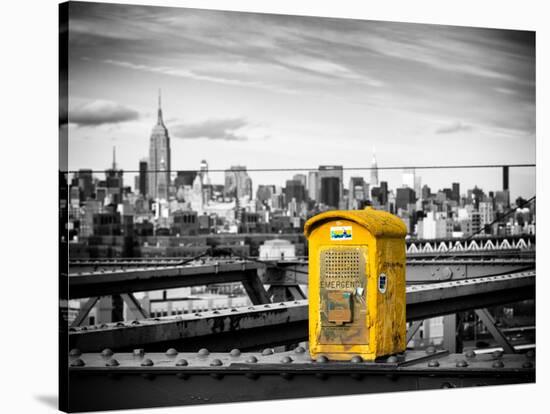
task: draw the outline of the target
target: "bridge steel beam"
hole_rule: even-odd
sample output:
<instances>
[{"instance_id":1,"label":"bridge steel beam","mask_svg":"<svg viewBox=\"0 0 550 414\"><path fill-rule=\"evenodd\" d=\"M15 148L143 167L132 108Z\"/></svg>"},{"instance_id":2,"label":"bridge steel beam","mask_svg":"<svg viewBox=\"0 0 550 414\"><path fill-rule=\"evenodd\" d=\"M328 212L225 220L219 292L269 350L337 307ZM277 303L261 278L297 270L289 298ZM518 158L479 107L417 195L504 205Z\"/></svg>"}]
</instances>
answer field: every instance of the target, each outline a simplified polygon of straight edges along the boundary
<instances>
[{"instance_id":1,"label":"bridge steel beam","mask_svg":"<svg viewBox=\"0 0 550 414\"><path fill-rule=\"evenodd\" d=\"M135 258L115 258L91 259L77 258L69 259L69 266L70 272L74 271L78 272L93 271L112 268L138 268L168 266L177 266L187 258L177 257L139 257ZM460 258L494 259L499 258L523 258L527 259L535 257L536 251L534 247L526 249L483 250L458 250L442 252L435 251L429 252L407 253L407 258L411 259ZM212 259L204 258L200 260L204 262L212 261ZM236 258L226 257L227 260Z\"/></svg>"},{"instance_id":2,"label":"bridge steel beam","mask_svg":"<svg viewBox=\"0 0 550 414\"><path fill-rule=\"evenodd\" d=\"M301 300L220 311L213 311L162 318L149 319L127 323L105 324L98 327L71 328L69 335L70 346L86 351L96 352L106 348L125 350L130 350L136 347L145 347L157 349L170 345L189 350L195 350L204 346L223 351L236 347L246 349L273 344L292 344L307 340L308 332L308 309L307 300ZM535 289L535 271L515 274L407 287L407 321L415 321L458 312L513 302L534 297Z\"/></svg>"},{"instance_id":3,"label":"bridge steel beam","mask_svg":"<svg viewBox=\"0 0 550 414\"><path fill-rule=\"evenodd\" d=\"M98 327L71 328L69 334L70 347L86 351L99 351L105 348L116 350L131 350L136 347L146 347L150 349L161 349L177 345L180 349L193 350L206 346L213 350L226 350L235 347L248 350L253 347L294 343L305 340L307 336L308 307L306 300L276 304L269 304L181 315L174 317L167 317L141 320L128 323L105 324Z\"/></svg>"},{"instance_id":4,"label":"bridge steel beam","mask_svg":"<svg viewBox=\"0 0 550 414\"><path fill-rule=\"evenodd\" d=\"M437 260L421 259L408 259L406 263L406 277L407 283L426 283L476 278L501 274L507 274L535 267L535 262L534 258L498 259L446 259L442 258ZM264 284L275 285L308 285L308 263L304 262L279 262L276 268L266 268L258 270Z\"/></svg>"},{"instance_id":5,"label":"bridge steel beam","mask_svg":"<svg viewBox=\"0 0 550 414\"><path fill-rule=\"evenodd\" d=\"M515 302L526 299L535 298L535 271L515 273L502 275L476 278L455 281L407 286L407 320L411 321L425 319L454 313L462 311L471 310Z\"/></svg>"},{"instance_id":6,"label":"bridge steel beam","mask_svg":"<svg viewBox=\"0 0 550 414\"><path fill-rule=\"evenodd\" d=\"M409 351L396 357L396 363L387 359L377 362L313 362L305 349L300 346L293 351L278 353L272 351L259 353L242 353L236 349L229 353L213 353L203 350L199 353L179 353L174 349L159 353L113 353L90 354L72 350L67 361L70 385L66 409L72 412L219 403L305 397L310 397L469 387L484 385L531 383L535 381L535 358L533 353L504 355L498 354L468 356L436 350L430 354L422 351Z\"/></svg>"},{"instance_id":7,"label":"bridge steel beam","mask_svg":"<svg viewBox=\"0 0 550 414\"><path fill-rule=\"evenodd\" d=\"M267 294L261 285L284 286L306 285L308 281L308 269L307 262L269 262L265 264L254 262L224 262L216 264L183 266L166 266L151 268L115 270L74 273L61 276L68 279L68 295L71 299L174 288L221 283L242 282L253 303L267 303ZM408 283L426 283L450 280L459 280L497 274L504 274L533 267L535 263L534 259L459 260L455 259L428 260L408 259L406 273ZM258 272L259 280L252 274Z\"/></svg>"},{"instance_id":8,"label":"bridge steel beam","mask_svg":"<svg viewBox=\"0 0 550 414\"><path fill-rule=\"evenodd\" d=\"M73 273L68 275L64 274L61 278L66 278L68 282L64 284L69 286L67 296L71 299L155 290L161 290L182 287L248 281L248 271L252 270L256 271L261 264L254 262L223 262L225 263L193 266L167 266L152 268L116 270L93 272Z\"/></svg>"}]
</instances>

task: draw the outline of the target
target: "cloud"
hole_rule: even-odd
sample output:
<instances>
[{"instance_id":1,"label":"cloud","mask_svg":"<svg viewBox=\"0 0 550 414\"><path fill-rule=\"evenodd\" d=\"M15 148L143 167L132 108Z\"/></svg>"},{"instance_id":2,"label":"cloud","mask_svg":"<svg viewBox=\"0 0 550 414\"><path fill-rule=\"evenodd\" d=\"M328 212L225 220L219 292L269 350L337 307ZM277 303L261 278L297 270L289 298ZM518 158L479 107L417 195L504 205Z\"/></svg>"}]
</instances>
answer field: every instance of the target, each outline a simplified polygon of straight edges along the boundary
<instances>
[{"instance_id":1,"label":"cloud","mask_svg":"<svg viewBox=\"0 0 550 414\"><path fill-rule=\"evenodd\" d=\"M249 139L245 136L237 134L235 132L248 124L243 118L231 118L229 119L209 119L202 122L190 124L182 124L171 126L170 130L173 135L180 138L189 139L195 139L204 138L212 140L243 141Z\"/></svg>"},{"instance_id":2,"label":"cloud","mask_svg":"<svg viewBox=\"0 0 550 414\"><path fill-rule=\"evenodd\" d=\"M456 122L451 124L440 127L435 130L436 134L450 134L460 132L467 132L473 130L472 126L463 124L460 122Z\"/></svg>"},{"instance_id":3,"label":"cloud","mask_svg":"<svg viewBox=\"0 0 550 414\"><path fill-rule=\"evenodd\" d=\"M232 86L237 86L254 87L287 94L294 94L297 92L291 88L281 87L268 83L257 81L242 79L240 79L229 77L233 74L228 74L228 76L211 76L206 74L202 74L191 70L170 66L160 66L141 64L135 64L130 62L107 59L102 62L109 64L130 69L144 71L195 80L212 82Z\"/></svg>"},{"instance_id":4,"label":"cloud","mask_svg":"<svg viewBox=\"0 0 550 414\"><path fill-rule=\"evenodd\" d=\"M108 124L115 124L135 120L139 118L139 113L132 109L111 101L99 100L94 100L82 104L74 108L69 110L68 117L69 123L78 125L79 126L98 126Z\"/></svg>"}]
</instances>

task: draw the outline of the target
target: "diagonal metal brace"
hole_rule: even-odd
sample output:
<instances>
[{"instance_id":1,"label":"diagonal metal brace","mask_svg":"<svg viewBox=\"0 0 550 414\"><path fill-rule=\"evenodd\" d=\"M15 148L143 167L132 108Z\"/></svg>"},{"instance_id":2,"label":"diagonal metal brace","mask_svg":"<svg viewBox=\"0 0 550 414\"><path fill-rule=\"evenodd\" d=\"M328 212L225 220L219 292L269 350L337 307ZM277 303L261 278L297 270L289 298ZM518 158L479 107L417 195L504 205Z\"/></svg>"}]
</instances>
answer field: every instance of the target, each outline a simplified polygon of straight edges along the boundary
<instances>
[{"instance_id":1,"label":"diagonal metal brace","mask_svg":"<svg viewBox=\"0 0 550 414\"><path fill-rule=\"evenodd\" d=\"M505 353L514 353L515 351L514 347L510 343L506 337L495 324L495 320L486 308L474 310L475 312L480 319L500 346L502 346Z\"/></svg>"},{"instance_id":2,"label":"diagonal metal brace","mask_svg":"<svg viewBox=\"0 0 550 414\"><path fill-rule=\"evenodd\" d=\"M136 319L144 319L149 318L149 314L141 305L134 295L130 293L126 294L122 294L120 295L125 303L126 303L129 309L134 315Z\"/></svg>"},{"instance_id":3,"label":"diagonal metal brace","mask_svg":"<svg viewBox=\"0 0 550 414\"><path fill-rule=\"evenodd\" d=\"M413 322L407 331L406 336L406 344L408 344L422 325L424 321L425 320L418 320Z\"/></svg>"},{"instance_id":4,"label":"diagonal metal brace","mask_svg":"<svg viewBox=\"0 0 550 414\"><path fill-rule=\"evenodd\" d=\"M88 300L80 310L77 316L70 326L72 327L76 327L81 326L88 315L95 305L99 299L99 297L92 297L88 299Z\"/></svg>"}]
</instances>

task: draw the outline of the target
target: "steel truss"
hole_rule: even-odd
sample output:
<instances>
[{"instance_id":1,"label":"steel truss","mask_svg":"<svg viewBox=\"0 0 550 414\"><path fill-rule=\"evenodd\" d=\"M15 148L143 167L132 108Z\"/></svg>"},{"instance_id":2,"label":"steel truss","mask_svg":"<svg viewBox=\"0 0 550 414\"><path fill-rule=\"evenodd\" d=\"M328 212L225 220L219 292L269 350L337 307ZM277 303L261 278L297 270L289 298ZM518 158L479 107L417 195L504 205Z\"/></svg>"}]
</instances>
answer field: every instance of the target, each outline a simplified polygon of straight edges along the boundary
<instances>
[{"instance_id":1,"label":"steel truss","mask_svg":"<svg viewBox=\"0 0 550 414\"><path fill-rule=\"evenodd\" d=\"M147 353L137 349L133 353L119 354L107 349L97 354L82 354L77 350L71 350L69 358L69 391L67 407L70 411L82 411L137 408L291 398L453 388L489 385L527 383L535 381L535 357L532 351L525 354L503 355L500 351L479 356L472 352L465 354L449 354L445 351L429 348L425 351L408 352L375 362L364 362L357 359L352 362L334 362L321 358L314 362L303 347L297 347L294 351L275 353L270 348L260 353L241 353L237 348L228 353L210 353L205 348L196 353L178 353L174 348L162 353Z\"/></svg>"}]
</instances>

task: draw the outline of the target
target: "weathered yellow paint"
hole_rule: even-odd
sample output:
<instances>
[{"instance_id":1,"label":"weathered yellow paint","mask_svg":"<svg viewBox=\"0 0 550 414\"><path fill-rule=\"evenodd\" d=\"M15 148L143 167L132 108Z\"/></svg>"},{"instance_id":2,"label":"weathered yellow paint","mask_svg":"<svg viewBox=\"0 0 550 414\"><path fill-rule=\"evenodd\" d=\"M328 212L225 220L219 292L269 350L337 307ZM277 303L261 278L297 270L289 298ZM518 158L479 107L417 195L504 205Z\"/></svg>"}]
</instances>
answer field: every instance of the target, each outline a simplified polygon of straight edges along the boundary
<instances>
[{"instance_id":1,"label":"weathered yellow paint","mask_svg":"<svg viewBox=\"0 0 550 414\"><path fill-rule=\"evenodd\" d=\"M368 207L363 210L325 212L313 217L306 222L304 229L309 245L309 347L313 359L322 354L333 360L348 360L356 354L367 360L373 360L377 357L404 351L406 346L405 238L406 227L399 217ZM386 287L383 293L379 288L379 277L382 273L386 275ZM350 294L352 306L347 303Z\"/></svg>"}]
</instances>

